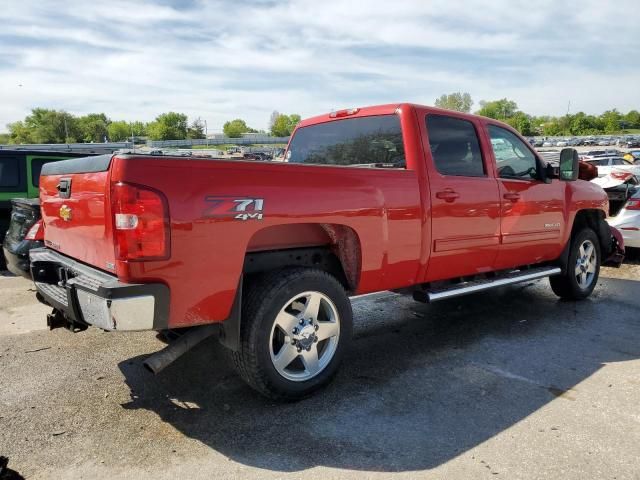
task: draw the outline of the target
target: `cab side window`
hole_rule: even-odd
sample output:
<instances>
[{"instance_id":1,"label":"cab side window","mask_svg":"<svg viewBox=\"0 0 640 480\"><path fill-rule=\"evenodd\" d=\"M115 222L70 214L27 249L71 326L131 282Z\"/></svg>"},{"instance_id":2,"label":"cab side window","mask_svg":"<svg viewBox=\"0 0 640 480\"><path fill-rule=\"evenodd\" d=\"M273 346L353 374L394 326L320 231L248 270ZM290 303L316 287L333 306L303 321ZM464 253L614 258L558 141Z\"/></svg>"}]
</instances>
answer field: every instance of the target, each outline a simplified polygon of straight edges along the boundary
<instances>
[{"instance_id":1,"label":"cab side window","mask_svg":"<svg viewBox=\"0 0 640 480\"><path fill-rule=\"evenodd\" d=\"M469 121L443 115L431 115L426 116L426 123L431 153L437 170L441 175L458 176L481 177L486 174L475 126Z\"/></svg>"},{"instance_id":2,"label":"cab side window","mask_svg":"<svg viewBox=\"0 0 640 480\"><path fill-rule=\"evenodd\" d=\"M497 173L500 178L518 179L527 180L537 179L537 161L535 156L527 146L518 137L508 130L494 125L489 125L489 129L490 139L497 165Z\"/></svg>"}]
</instances>

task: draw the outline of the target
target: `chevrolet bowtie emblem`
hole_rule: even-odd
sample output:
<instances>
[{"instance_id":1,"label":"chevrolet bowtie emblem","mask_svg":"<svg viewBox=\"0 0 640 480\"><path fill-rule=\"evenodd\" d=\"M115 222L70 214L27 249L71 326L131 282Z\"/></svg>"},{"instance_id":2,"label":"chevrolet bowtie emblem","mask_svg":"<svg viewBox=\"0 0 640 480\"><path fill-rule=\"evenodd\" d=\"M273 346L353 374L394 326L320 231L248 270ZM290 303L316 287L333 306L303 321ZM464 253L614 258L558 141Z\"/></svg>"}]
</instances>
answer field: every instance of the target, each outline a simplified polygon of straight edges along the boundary
<instances>
[{"instance_id":1,"label":"chevrolet bowtie emblem","mask_svg":"<svg viewBox=\"0 0 640 480\"><path fill-rule=\"evenodd\" d=\"M72 217L72 212L71 208L63 204L59 211L59 215L62 220L66 221L70 221Z\"/></svg>"}]
</instances>

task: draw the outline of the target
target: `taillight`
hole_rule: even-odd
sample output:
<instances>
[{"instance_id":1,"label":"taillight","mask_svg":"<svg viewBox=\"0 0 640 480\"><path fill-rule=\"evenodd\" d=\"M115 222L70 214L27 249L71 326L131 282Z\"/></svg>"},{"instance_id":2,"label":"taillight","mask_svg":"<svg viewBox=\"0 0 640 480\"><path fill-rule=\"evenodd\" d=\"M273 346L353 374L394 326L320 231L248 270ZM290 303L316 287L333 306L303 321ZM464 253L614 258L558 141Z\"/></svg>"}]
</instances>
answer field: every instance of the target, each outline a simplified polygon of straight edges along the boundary
<instances>
[{"instance_id":1,"label":"taillight","mask_svg":"<svg viewBox=\"0 0 640 480\"><path fill-rule=\"evenodd\" d=\"M165 196L159 191L143 186L120 182L112 184L111 200L114 230L115 252L116 259L132 261L141 260L160 260L169 258L170 253L169 211Z\"/></svg>"},{"instance_id":2,"label":"taillight","mask_svg":"<svg viewBox=\"0 0 640 480\"><path fill-rule=\"evenodd\" d=\"M43 222L41 218L30 228L25 237L26 240L37 241L44 241L44 233Z\"/></svg>"},{"instance_id":3,"label":"taillight","mask_svg":"<svg viewBox=\"0 0 640 480\"><path fill-rule=\"evenodd\" d=\"M632 197L633 198L629 200L625 206L626 210L640 210L640 199L636 199Z\"/></svg>"}]
</instances>

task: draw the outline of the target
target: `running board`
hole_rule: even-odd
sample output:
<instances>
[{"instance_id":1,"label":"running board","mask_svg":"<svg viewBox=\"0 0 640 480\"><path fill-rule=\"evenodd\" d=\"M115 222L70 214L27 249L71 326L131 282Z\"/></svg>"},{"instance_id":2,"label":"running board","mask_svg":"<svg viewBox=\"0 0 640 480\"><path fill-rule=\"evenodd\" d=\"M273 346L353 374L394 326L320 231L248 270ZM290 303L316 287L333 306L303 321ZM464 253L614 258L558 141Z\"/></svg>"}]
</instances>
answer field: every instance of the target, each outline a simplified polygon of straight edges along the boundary
<instances>
[{"instance_id":1,"label":"running board","mask_svg":"<svg viewBox=\"0 0 640 480\"><path fill-rule=\"evenodd\" d=\"M444 299L451 298L502 286L514 284L560 274L562 269L556 267L541 267L520 271L515 271L495 278L469 281L439 289L419 291L413 292L413 298L417 301L425 303L429 303Z\"/></svg>"}]
</instances>

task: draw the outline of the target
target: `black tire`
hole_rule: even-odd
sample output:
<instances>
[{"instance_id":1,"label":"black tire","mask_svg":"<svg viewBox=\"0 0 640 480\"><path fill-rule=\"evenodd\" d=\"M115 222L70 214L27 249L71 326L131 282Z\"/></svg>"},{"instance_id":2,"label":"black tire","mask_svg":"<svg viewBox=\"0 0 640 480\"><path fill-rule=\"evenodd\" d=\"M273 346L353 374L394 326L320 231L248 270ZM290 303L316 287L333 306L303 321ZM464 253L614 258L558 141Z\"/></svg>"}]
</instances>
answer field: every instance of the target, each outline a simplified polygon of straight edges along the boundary
<instances>
[{"instance_id":1,"label":"black tire","mask_svg":"<svg viewBox=\"0 0 640 480\"><path fill-rule=\"evenodd\" d=\"M242 378L252 387L262 394L274 400L294 401L305 397L329 383L336 373L343 357L350 344L352 332L352 311L350 302L343 286L331 275L321 270L296 268L270 272L246 283L243 298L240 346L237 352L232 352L235 367ZM292 381L281 375L274 365L271 355L272 342L271 333L277 315L295 295L310 291L319 292L329 298L339 316L339 334L334 352L327 365L314 377L304 381Z\"/></svg>"},{"instance_id":2,"label":"black tire","mask_svg":"<svg viewBox=\"0 0 640 480\"><path fill-rule=\"evenodd\" d=\"M556 295L564 299L579 300L586 298L591 294L597 283L601 264L601 252L598 238L595 232L589 228L584 228L578 232L572 237L566 270L564 274L553 276L549 278L550 284L553 291ZM579 283L576 271L579 267L577 262L580 255L580 247L586 242L591 242L595 250L595 270L588 285L583 286Z\"/></svg>"}]
</instances>

